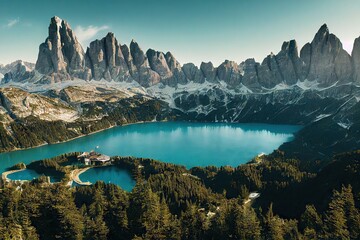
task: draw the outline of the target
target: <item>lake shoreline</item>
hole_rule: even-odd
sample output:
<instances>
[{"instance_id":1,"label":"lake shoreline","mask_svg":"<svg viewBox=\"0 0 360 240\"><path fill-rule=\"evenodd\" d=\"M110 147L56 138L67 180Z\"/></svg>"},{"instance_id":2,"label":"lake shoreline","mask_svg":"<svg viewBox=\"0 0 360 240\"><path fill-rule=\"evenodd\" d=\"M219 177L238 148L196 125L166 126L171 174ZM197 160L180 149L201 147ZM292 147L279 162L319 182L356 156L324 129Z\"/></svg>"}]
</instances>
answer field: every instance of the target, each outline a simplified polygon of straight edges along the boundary
<instances>
[{"instance_id":1,"label":"lake shoreline","mask_svg":"<svg viewBox=\"0 0 360 240\"><path fill-rule=\"evenodd\" d=\"M80 169L76 169L72 171L71 170L70 177L70 181L74 181L77 184L84 186L90 185L93 183L88 182L84 182L80 179L80 175L88 170L92 168L93 167L87 167L85 168Z\"/></svg>"},{"instance_id":2,"label":"lake shoreline","mask_svg":"<svg viewBox=\"0 0 360 240\"><path fill-rule=\"evenodd\" d=\"M114 125L107 128L102 129L98 130L92 132L87 134L83 134L73 138L68 139L64 141L53 143L45 143L31 147L23 148L16 148L12 150L6 151L0 151L0 155L4 153L7 153L21 151L38 148L41 147L48 145L52 145L64 143L68 142L81 138L92 135L98 133L108 130L118 127L123 127L131 125L142 124L146 123L159 122L169 122L165 120L163 121L141 121L132 123L128 123L120 125Z\"/></svg>"},{"instance_id":3,"label":"lake shoreline","mask_svg":"<svg viewBox=\"0 0 360 240\"><path fill-rule=\"evenodd\" d=\"M19 162L29 164L33 161L48 159L72 152L87 152L92 149L108 156L132 156L142 158L149 158L164 162L182 165L189 169L196 166L202 167L209 166L236 166L247 163L262 152L269 154L278 148L281 144L292 140L299 127L292 125L283 125L236 123L209 123L178 121L147 122L141 121L140 122L124 124L108 131L102 130L83 136L82 140L67 141L61 144L50 144L46 146L0 154L0 169L4 172L10 167Z\"/></svg>"},{"instance_id":4,"label":"lake shoreline","mask_svg":"<svg viewBox=\"0 0 360 240\"><path fill-rule=\"evenodd\" d=\"M285 125L292 126L297 126L301 127L304 125L294 124L284 124L268 123L248 122L208 122L188 121L173 121L163 120L161 121L140 121L132 123L128 123L120 125L114 125L103 129L97 130L87 134L83 134L73 138L68 139L64 141L53 143L45 143L31 147L23 148L14 148L13 150L5 151L0 151L0 155L3 153L7 153L26 150L37 148L48 145L52 145L64 143L88 136L108 130L118 127L123 127L131 125L144 124L144 123L165 122L180 122L189 123L210 124L222 124L220 123L227 124L245 124L252 125L261 124L272 125L277 126L275 125L280 125L287 126Z\"/></svg>"},{"instance_id":5,"label":"lake shoreline","mask_svg":"<svg viewBox=\"0 0 360 240\"><path fill-rule=\"evenodd\" d=\"M26 170L26 168L23 169L11 170L3 172L2 175L2 180L7 181L15 181L17 180L13 180L9 178L8 179L8 175L10 175L14 173L19 172Z\"/></svg>"}]
</instances>

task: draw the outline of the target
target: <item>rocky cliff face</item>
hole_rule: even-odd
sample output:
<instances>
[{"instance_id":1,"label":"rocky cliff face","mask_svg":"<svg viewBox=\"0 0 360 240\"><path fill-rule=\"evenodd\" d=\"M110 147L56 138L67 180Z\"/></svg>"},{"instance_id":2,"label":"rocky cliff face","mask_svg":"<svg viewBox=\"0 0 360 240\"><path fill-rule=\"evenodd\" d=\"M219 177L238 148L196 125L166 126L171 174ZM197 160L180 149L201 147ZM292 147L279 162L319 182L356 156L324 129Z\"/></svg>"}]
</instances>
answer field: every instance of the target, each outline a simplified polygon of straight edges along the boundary
<instances>
[{"instance_id":1,"label":"rocky cliff face","mask_svg":"<svg viewBox=\"0 0 360 240\"><path fill-rule=\"evenodd\" d=\"M17 88L2 88L0 92L0 106L6 111L9 116L16 118L25 118L30 116L38 118L42 120L51 121L61 121L70 122L75 121L78 117L78 112L67 104L63 103L60 99L50 98L41 95L35 94L30 93Z\"/></svg>"},{"instance_id":2,"label":"rocky cliff face","mask_svg":"<svg viewBox=\"0 0 360 240\"><path fill-rule=\"evenodd\" d=\"M192 63L187 63L182 66L182 70L186 78L187 79L196 83L204 83L205 79L204 75L203 74L199 68Z\"/></svg>"},{"instance_id":3,"label":"rocky cliff face","mask_svg":"<svg viewBox=\"0 0 360 240\"><path fill-rule=\"evenodd\" d=\"M261 88L258 77L258 73L259 63L256 62L255 59L251 58L253 59L248 59L240 64L240 69L241 67L243 75L242 79L242 83L249 88L254 90L258 89L257 90Z\"/></svg>"},{"instance_id":4,"label":"rocky cliff face","mask_svg":"<svg viewBox=\"0 0 360 240\"><path fill-rule=\"evenodd\" d=\"M85 62L84 52L81 46L69 25L67 22L57 17L52 17L49 28L49 35L45 42L40 45L38 57L35 68L40 73L49 76L49 80L53 82L67 80L71 79L73 77L84 78Z\"/></svg>"},{"instance_id":5,"label":"rocky cliff face","mask_svg":"<svg viewBox=\"0 0 360 240\"><path fill-rule=\"evenodd\" d=\"M304 63L300 58L298 54L298 49L297 44L295 40L290 40L292 41L284 42L281 49L281 50L278 54L277 53L276 60L279 66L279 70L281 71L281 75L283 79L283 80L286 84L291 85L295 84L296 82L300 80L300 81L304 80Z\"/></svg>"},{"instance_id":6,"label":"rocky cliff face","mask_svg":"<svg viewBox=\"0 0 360 240\"><path fill-rule=\"evenodd\" d=\"M35 72L33 71L35 66L33 63L26 62L19 60L9 64L0 66L0 83L4 84L10 82L10 81L17 82L21 82L30 80L35 76Z\"/></svg>"},{"instance_id":7,"label":"rocky cliff face","mask_svg":"<svg viewBox=\"0 0 360 240\"><path fill-rule=\"evenodd\" d=\"M240 68L239 68L238 64L233 61L226 60L226 61L221 64L220 65L217 69L217 75L219 80L221 80L225 82L231 86L236 86L240 84L242 76L240 72Z\"/></svg>"},{"instance_id":8,"label":"rocky cliff face","mask_svg":"<svg viewBox=\"0 0 360 240\"><path fill-rule=\"evenodd\" d=\"M144 53L142 49L140 47L138 43L133 40L130 44L130 53L132 57L132 61L136 68L133 76L135 81L136 81L141 85L147 87L154 85L160 82L161 79L159 74L155 71L150 68L150 65L147 57Z\"/></svg>"},{"instance_id":9,"label":"rocky cliff face","mask_svg":"<svg viewBox=\"0 0 360 240\"><path fill-rule=\"evenodd\" d=\"M337 82L341 83L352 82L352 64L350 55L342 48L342 44L338 38L334 34L330 34L326 24L324 24L319 30L311 43L305 45L301 52L301 57L307 67L305 74L308 80L317 80L321 86L329 86Z\"/></svg>"},{"instance_id":10,"label":"rocky cliff face","mask_svg":"<svg viewBox=\"0 0 360 240\"><path fill-rule=\"evenodd\" d=\"M360 37L356 39L355 39L353 48L352 53L352 59L353 75L354 81L356 84L360 84Z\"/></svg>"},{"instance_id":11,"label":"rocky cliff face","mask_svg":"<svg viewBox=\"0 0 360 240\"><path fill-rule=\"evenodd\" d=\"M87 62L87 67L91 70L91 74L88 75L88 79L93 78L96 80L105 79L109 81L113 79L118 80L125 81L129 79L130 75L128 67L121 49L120 45L117 40L111 32L105 38L91 42L90 46L87 50L86 55Z\"/></svg>"}]
</instances>

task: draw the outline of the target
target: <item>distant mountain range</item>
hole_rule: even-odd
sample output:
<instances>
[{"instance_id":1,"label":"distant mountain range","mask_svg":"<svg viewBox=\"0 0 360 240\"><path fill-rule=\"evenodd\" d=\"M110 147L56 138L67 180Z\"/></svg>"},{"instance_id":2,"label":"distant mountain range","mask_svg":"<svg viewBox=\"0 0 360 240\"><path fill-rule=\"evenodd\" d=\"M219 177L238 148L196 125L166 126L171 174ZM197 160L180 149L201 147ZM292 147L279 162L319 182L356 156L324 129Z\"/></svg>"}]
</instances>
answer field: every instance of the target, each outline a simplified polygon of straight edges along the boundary
<instances>
[{"instance_id":1,"label":"distant mountain range","mask_svg":"<svg viewBox=\"0 0 360 240\"><path fill-rule=\"evenodd\" d=\"M58 17L52 17L49 27L49 35L39 48L39 54L36 64L19 61L0 67L0 72L3 76L0 87L17 87L30 94L20 94L28 99L42 99L26 105L29 100L13 97L20 92L14 88L0 91L1 112L4 126L4 134L15 137L11 125L21 122L26 127L27 112L33 112L34 117L42 121L80 121L105 121L106 117L114 113L115 109L113 105L120 106L119 101L125 98L130 99L140 95L145 98L168 104L159 112L165 113L160 119L214 122L256 122L280 124L300 124L305 127L297 135L295 140L280 147L289 154L309 159L325 158L339 152L360 149L360 67L360 37L355 40L351 56L344 50L340 41L335 35L330 33L326 25L321 26L311 43L306 43L299 53L296 41L292 40L283 43L280 51L276 54L271 53L259 64L253 59L248 59L239 64L233 61L226 60L216 68L211 62L201 63L200 68L191 63L180 64L171 52L164 53L150 49L144 52L133 39L129 46L120 44L113 33L108 33L103 39L93 41L85 51L77 39L69 24ZM40 111L35 104L49 100L49 110ZM71 116L63 119L55 116L58 110L61 116L68 116L61 109L68 111L67 107L71 108ZM79 131L75 134L67 133L68 136L83 134L89 131ZM107 127L117 123L113 120L102 126ZM11 149L13 145L21 148L21 144L11 144L5 149ZM64 127L71 132L71 126ZM45 138L38 142L48 142ZM96 130L103 128L97 125ZM132 121L142 120L137 118ZM123 117L128 120L128 116Z\"/></svg>"},{"instance_id":2,"label":"distant mountain range","mask_svg":"<svg viewBox=\"0 0 360 240\"><path fill-rule=\"evenodd\" d=\"M129 46L120 44L113 33L109 33L102 39L91 42L89 47L84 51L75 34L68 23L58 17L53 17L50 22L49 29L49 34L44 43L40 44L38 57L35 67L31 64L19 61L1 68L0 72L5 75L2 84L10 81L18 82L28 81L33 82L50 83L75 79L117 81L115 82L134 81L146 88L160 83L173 87L186 84L190 82L199 83L209 82L214 83L224 82L231 88L235 89L245 87L255 92L273 88L280 84L291 86L305 81L316 82L321 87L328 87L335 84L360 83L360 38L356 39L351 56L344 50L340 41L335 35L330 33L326 25L321 26L311 43L307 43L301 50L299 55L297 44L295 40L284 42L279 53L269 55L259 64L253 59L248 59L239 64L232 61L226 60L216 68L211 62L202 62L199 68L191 63L181 65L176 59L171 52L164 53L149 48L145 53L141 48L138 43L133 40ZM15 65L24 65L26 71L18 74L6 74L23 70ZM39 74L28 74L34 70Z\"/></svg>"}]
</instances>

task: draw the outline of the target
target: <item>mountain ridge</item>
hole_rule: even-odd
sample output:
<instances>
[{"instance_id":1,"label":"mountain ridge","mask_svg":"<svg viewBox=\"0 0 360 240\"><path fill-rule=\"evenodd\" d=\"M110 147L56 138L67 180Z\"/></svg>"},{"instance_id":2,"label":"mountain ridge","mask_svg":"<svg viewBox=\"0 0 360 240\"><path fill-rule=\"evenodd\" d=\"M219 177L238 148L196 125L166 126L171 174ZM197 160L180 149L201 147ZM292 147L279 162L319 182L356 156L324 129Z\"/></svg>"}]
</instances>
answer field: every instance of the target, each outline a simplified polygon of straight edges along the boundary
<instances>
[{"instance_id":1,"label":"mountain ridge","mask_svg":"<svg viewBox=\"0 0 360 240\"><path fill-rule=\"evenodd\" d=\"M145 51L133 39L129 45L120 43L113 33L109 32L104 38L92 41L85 52L68 23L57 16L50 19L49 33L44 43L40 44L38 57L34 71L39 73L38 79L15 76L5 81L24 82L51 83L76 79L91 80L102 80L120 82L135 82L146 88L162 83L169 86L174 87L192 82L199 83L206 81L213 83L225 82L229 88L241 88L243 85L255 92L261 92L267 89L271 89L280 84L291 86L300 81L317 81L321 87L328 87L337 84L358 83L360 74L360 40L355 41L353 50L351 55L344 50L341 42L334 34L330 33L326 24L322 25L311 42L305 44L299 51L297 45L296 40L284 41L279 52L275 54L271 53L260 63L250 58L238 64L234 61L226 60L216 67L210 62L202 62L199 67L191 63L180 64L170 51L166 53L152 49Z\"/></svg>"}]
</instances>

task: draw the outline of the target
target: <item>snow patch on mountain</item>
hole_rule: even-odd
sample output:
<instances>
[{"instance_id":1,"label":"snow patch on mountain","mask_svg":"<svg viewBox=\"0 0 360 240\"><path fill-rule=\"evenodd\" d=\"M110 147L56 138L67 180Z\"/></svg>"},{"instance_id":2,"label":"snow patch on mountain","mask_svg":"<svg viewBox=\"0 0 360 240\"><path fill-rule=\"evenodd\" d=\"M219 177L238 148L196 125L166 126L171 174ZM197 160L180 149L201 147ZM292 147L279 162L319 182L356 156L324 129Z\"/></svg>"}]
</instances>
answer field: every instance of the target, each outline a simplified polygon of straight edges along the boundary
<instances>
[{"instance_id":1,"label":"snow patch on mountain","mask_svg":"<svg viewBox=\"0 0 360 240\"><path fill-rule=\"evenodd\" d=\"M314 89L318 87L319 83L316 81L310 81L306 79L307 80L301 81L298 80L298 81L295 85L304 90Z\"/></svg>"},{"instance_id":2,"label":"snow patch on mountain","mask_svg":"<svg viewBox=\"0 0 360 240\"><path fill-rule=\"evenodd\" d=\"M71 81L58 82L50 84L42 84L26 82L10 82L5 84L1 84L1 87L16 87L25 90L29 92L44 92L50 90L60 90L72 86L91 86L107 88L113 88L128 91L134 94L146 94L146 90L135 81L131 82L123 82L107 81L103 79L98 81L97 80L85 81L81 79L75 79Z\"/></svg>"},{"instance_id":3,"label":"snow patch on mountain","mask_svg":"<svg viewBox=\"0 0 360 240\"><path fill-rule=\"evenodd\" d=\"M345 129L349 129L352 125L352 123L350 122L344 123L346 122L338 122L337 124L341 127Z\"/></svg>"},{"instance_id":4,"label":"snow patch on mountain","mask_svg":"<svg viewBox=\"0 0 360 240\"><path fill-rule=\"evenodd\" d=\"M150 87L146 89L147 92L150 96L155 97L168 103L171 108L176 108L174 100L177 97L183 94L190 94L192 93L197 94L206 93L210 90L216 88L221 90L232 95L241 94L249 94L253 92L243 85L239 88L234 89L230 89L226 83L222 81L218 83L212 83L208 82L200 83L190 82L184 85L178 84L177 87L171 87L167 85L160 83L156 85ZM201 106L199 106L199 112L204 112Z\"/></svg>"},{"instance_id":5,"label":"snow patch on mountain","mask_svg":"<svg viewBox=\"0 0 360 240\"><path fill-rule=\"evenodd\" d=\"M332 115L333 114L321 114L317 116L314 121L315 122L319 121Z\"/></svg>"},{"instance_id":6,"label":"snow patch on mountain","mask_svg":"<svg viewBox=\"0 0 360 240\"><path fill-rule=\"evenodd\" d=\"M29 72L34 70L35 68L35 64L33 63L28 62L20 60L16 60L18 61L15 61L6 65L0 65L0 73L3 75L10 72L14 72L18 71L19 67L20 66L24 67L24 70L29 71Z\"/></svg>"}]
</instances>

